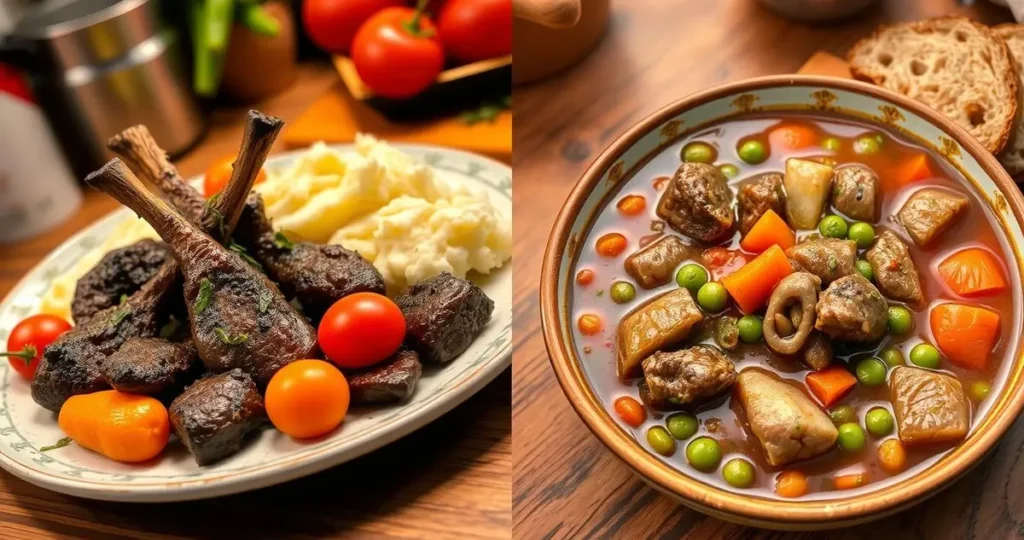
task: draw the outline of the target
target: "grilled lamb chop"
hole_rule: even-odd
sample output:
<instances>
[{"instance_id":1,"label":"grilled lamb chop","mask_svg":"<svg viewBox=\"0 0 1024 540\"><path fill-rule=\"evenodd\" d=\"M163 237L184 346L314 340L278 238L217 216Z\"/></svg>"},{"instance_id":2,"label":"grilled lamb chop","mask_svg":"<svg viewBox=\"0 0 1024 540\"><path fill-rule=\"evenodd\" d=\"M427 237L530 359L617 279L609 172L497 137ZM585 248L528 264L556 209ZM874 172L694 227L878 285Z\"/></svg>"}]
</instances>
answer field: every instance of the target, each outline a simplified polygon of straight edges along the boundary
<instances>
[{"instance_id":1,"label":"grilled lamb chop","mask_svg":"<svg viewBox=\"0 0 1024 540\"><path fill-rule=\"evenodd\" d=\"M240 449L245 436L263 423L265 416L264 403L255 383L246 373L239 369L233 369L224 373L204 377L191 385L173 401L169 409L170 422L178 437L201 466L210 464L236 452Z\"/></svg>"},{"instance_id":2,"label":"grilled lamb chop","mask_svg":"<svg viewBox=\"0 0 1024 540\"><path fill-rule=\"evenodd\" d=\"M71 308L73 319L78 324L83 324L98 312L119 304L123 296L130 296L136 292L155 275L163 263L171 259L171 254L164 243L148 239L144 239L130 245L108 252L97 264L78 280Z\"/></svg>"},{"instance_id":3,"label":"grilled lamb chop","mask_svg":"<svg viewBox=\"0 0 1024 540\"><path fill-rule=\"evenodd\" d=\"M411 396L422 373L422 367L417 352L408 350L400 350L392 359L371 368L347 374L352 404L383 403L406 400Z\"/></svg>"},{"instance_id":4,"label":"grilled lamb chop","mask_svg":"<svg viewBox=\"0 0 1024 540\"><path fill-rule=\"evenodd\" d=\"M190 342L176 343L160 338L134 338L127 341L119 350L108 357L99 367L99 371L110 386L121 392L146 395L167 399L176 397L188 385L200 377L205 370L194 345Z\"/></svg>"},{"instance_id":5,"label":"grilled lamb chop","mask_svg":"<svg viewBox=\"0 0 1024 540\"><path fill-rule=\"evenodd\" d=\"M415 285L395 300L405 316L407 326L406 345L417 351L423 361L441 364L447 363L465 351L476 337L480 335L491 317L495 303L474 284L446 272Z\"/></svg>"}]
</instances>

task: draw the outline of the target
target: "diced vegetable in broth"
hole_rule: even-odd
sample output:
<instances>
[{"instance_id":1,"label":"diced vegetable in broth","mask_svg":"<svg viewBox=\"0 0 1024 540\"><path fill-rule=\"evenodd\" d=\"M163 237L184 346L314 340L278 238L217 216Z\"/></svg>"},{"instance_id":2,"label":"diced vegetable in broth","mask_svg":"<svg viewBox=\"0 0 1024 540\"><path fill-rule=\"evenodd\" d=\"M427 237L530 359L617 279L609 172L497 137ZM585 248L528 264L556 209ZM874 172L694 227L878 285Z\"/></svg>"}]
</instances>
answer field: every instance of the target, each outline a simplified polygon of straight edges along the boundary
<instances>
[{"instance_id":1,"label":"diced vegetable in broth","mask_svg":"<svg viewBox=\"0 0 1024 540\"><path fill-rule=\"evenodd\" d=\"M786 161L785 169L784 184L787 197L786 206L787 220L794 229L801 229L808 230L816 227L831 193L833 172L833 167L817 162L795 158L791 158Z\"/></svg>"},{"instance_id":2,"label":"diced vegetable in broth","mask_svg":"<svg viewBox=\"0 0 1024 540\"><path fill-rule=\"evenodd\" d=\"M663 294L640 306L625 316L619 324L617 335L618 343L618 371L620 379L627 379L637 375L641 361L661 348L677 343L685 339L694 327L704 318L687 289L678 289Z\"/></svg>"}]
</instances>

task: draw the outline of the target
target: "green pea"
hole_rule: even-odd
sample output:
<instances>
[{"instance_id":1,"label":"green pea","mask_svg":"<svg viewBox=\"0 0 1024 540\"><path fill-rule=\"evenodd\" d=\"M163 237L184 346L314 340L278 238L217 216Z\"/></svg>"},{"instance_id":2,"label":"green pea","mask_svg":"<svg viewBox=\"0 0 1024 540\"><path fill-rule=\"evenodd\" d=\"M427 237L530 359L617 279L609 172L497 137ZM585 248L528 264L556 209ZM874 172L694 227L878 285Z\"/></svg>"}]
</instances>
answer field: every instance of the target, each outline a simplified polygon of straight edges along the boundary
<instances>
[{"instance_id":1,"label":"green pea","mask_svg":"<svg viewBox=\"0 0 1024 540\"><path fill-rule=\"evenodd\" d=\"M888 328L890 332L896 335L904 335L910 332L914 327L913 314L909 309L903 306L890 306L888 309Z\"/></svg>"},{"instance_id":2,"label":"green pea","mask_svg":"<svg viewBox=\"0 0 1024 540\"><path fill-rule=\"evenodd\" d=\"M716 153L714 148L709 144L702 142L691 142L684 147L682 151L682 159L686 162L693 162L710 164L714 162L716 158Z\"/></svg>"},{"instance_id":3,"label":"green pea","mask_svg":"<svg viewBox=\"0 0 1024 540\"><path fill-rule=\"evenodd\" d=\"M864 431L859 424L851 422L840 425L838 428L838 445L840 449L849 452L859 452L864 448L866 441L866 437Z\"/></svg>"},{"instance_id":4,"label":"green pea","mask_svg":"<svg viewBox=\"0 0 1024 540\"><path fill-rule=\"evenodd\" d=\"M856 375L861 384L868 386L877 386L885 383L886 365L880 358L872 357L863 360L856 366Z\"/></svg>"},{"instance_id":5,"label":"green pea","mask_svg":"<svg viewBox=\"0 0 1024 540\"><path fill-rule=\"evenodd\" d=\"M859 154L876 154L881 148L882 140L880 135L867 135L857 138L854 144L854 151Z\"/></svg>"},{"instance_id":6,"label":"green pea","mask_svg":"<svg viewBox=\"0 0 1024 540\"><path fill-rule=\"evenodd\" d=\"M875 236L874 229L870 224L862 222L856 222L849 227L848 234L848 238L856 242L858 248L863 249L870 247L874 240Z\"/></svg>"},{"instance_id":7,"label":"green pea","mask_svg":"<svg viewBox=\"0 0 1024 540\"><path fill-rule=\"evenodd\" d=\"M870 281L874 280L873 270L869 262L863 259L855 261L855 267L858 272L866 279Z\"/></svg>"},{"instance_id":8,"label":"green pea","mask_svg":"<svg viewBox=\"0 0 1024 540\"><path fill-rule=\"evenodd\" d=\"M728 294L724 286L717 282L708 282L700 287L697 294L697 299L699 306L709 312L718 312L723 310L726 306L728 299Z\"/></svg>"},{"instance_id":9,"label":"green pea","mask_svg":"<svg viewBox=\"0 0 1024 540\"><path fill-rule=\"evenodd\" d=\"M698 431L699 423L696 417L687 413L678 413L668 416L666 423L669 433L676 439L683 440L690 438Z\"/></svg>"},{"instance_id":10,"label":"green pea","mask_svg":"<svg viewBox=\"0 0 1024 540\"><path fill-rule=\"evenodd\" d=\"M746 343L757 343L761 341L763 332L763 321L761 317L757 315L750 314L742 317L739 321L738 326L740 339Z\"/></svg>"},{"instance_id":11,"label":"green pea","mask_svg":"<svg viewBox=\"0 0 1024 540\"><path fill-rule=\"evenodd\" d=\"M892 367L900 366L905 364L905 360L902 352L896 346L891 346L882 350L879 356L887 366Z\"/></svg>"},{"instance_id":12,"label":"green pea","mask_svg":"<svg viewBox=\"0 0 1024 540\"><path fill-rule=\"evenodd\" d=\"M635 286L631 283L624 281L620 281L613 284L610 291L610 295L613 301L618 304L623 304L632 301L635 296Z\"/></svg>"},{"instance_id":13,"label":"green pea","mask_svg":"<svg viewBox=\"0 0 1024 540\"><path fill-rule=\"evenodd\" d=\"M753 485L755 478L755 470L752 464L748 461L742 458L735 458L728 461L724 466L722 471L723 477L728 484L734 487L741 488L748 488Z\"/></svg>"},{"instance_id":14,"label":"green pea","mask_svg":"<svg viewBox=\"0 0 1024 540\"><path fill-rule=\"evenodd\" d=\"M722 173L729 179L736 178L740 173L739 168L734 165L730 164L722 164L719 168Z\"/></svg>"},{"instance_id":15,"label":"green pea","mask_svg":"<svg viewBox=\"0 0 1024 540\"><path fill-rule=\"evenodd\" d=\"M882 407L876 407L869 410L865 417L865 424L868 432L878 438L884 437L892 433L894 426L894 420L892 414L886 409Z\"/></svg>"},{"instance_id":16,"label":"green pea","mask_svg":"<svg viewBox=\"0 0 1024 540\"><path fill-rule=\"evenodd\" d=\"M695 439L688 444L686 450L686 457L689 464L699 471L708 472L717 468L722 456L722 452L719 444L714 438L703 436Z\"/></svg>"},{"instance_id":17,"label":"green pea","mask_svg":"<svg viewBox=\"0 0 1024 540\"><path fill-rule=\"evenodd\" d=\"M741 145L738 150L739 157L745 162L749 164L759 164L763 162L767 159L767 149L762 141L754 140L748 140Z\"/></svg>"},{"instance_id":18,"label":"green pea","mask_svg":"<svg viewBox=\"0 0 1024 540\"><path fill-rule=\"evenodd\" d=\"M909 354L910 362L917 366L930 369L936 369L940 366L941 356L938 350L932 345L925 343L921 343L914 346Z\"/></svg>"},{"instance_id":19,"label":"green pea","mask_svg":"<svg viewBox=\"0 0 1024 540\"><path fill-rule=\"evenodd\" d=\"M970 385L969 390L971 397L977 401L982 401L991 393L991 387L988 382L979 380L974 382Z\"/></svg>"},{"instance_id":20,"label":"green pea","mask_svg":"<svg viewBox=\"0 0 1024 540\"><path fill-rule=\"evenodd\" d=\"M675 453L676 448L675 441L666 429L660 426L653 426L647 432L647 440L654 451L666 457L671 456Z\"/></svg>"},{"instance_id":21,"label":"green pea","mask_svg":"<svg viewBox=\"0 0 1024 540\"><path fill-rule=\"evenodd\" d=\"M841 145L841 141L835 137L826 137L822 142L822 147L828 150L833 151L838 151Z\"/></svg>"},{"instance_id":22,"label":"green pea","mask_svg":"<svg viewBox=\"0 0 1024 540\"><path fill-rule=\"evenodd\" d=\"M676 277L676 281L679 287L689 289L693 294L700 289L704 284L708 282L709 274L703 267L698 264L693 263L689 263L682 266L677 272Z\"/></svg>"},{"instance_id":23,"label":"green pea","mask_svg":"<svg viewBox=\"0 0 1024 540\"><path fill-rule=\"evenodd\" d=\"M856 421L856 410L851 405L841 405L834 407L829 411L829 415L834 425L839 426L843 424Z\"/></svg>"},{"instance_id":24,"label":"green pea","mask_svg":"<svg viewBox=\"0 0 1024 540\"><path fill-rule=\"evenodd\" d=\"M842 217L835 215L829 215L822 219L818 227L819 231L822 236L830 238L846 238L848 231L848 226L846 222Z\"/></svg>"}]
</instances>

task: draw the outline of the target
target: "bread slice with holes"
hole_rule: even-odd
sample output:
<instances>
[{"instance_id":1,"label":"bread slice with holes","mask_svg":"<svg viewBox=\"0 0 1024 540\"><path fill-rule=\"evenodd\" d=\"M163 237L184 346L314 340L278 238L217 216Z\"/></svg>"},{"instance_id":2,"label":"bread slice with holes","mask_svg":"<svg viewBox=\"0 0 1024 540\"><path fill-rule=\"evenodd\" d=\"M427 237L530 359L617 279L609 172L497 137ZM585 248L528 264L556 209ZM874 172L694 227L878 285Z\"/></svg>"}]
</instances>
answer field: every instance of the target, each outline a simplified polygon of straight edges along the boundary
<instances>
[{"instance_id":1,"label":"bread slice with holes","mask_svg":"<svg viewBox=\"0 0 1024 540\"><path fill-rule=\"evenodd\" d=\"M999 160L1010 175L1017 176L1024 173L1024 122L1022 118L1024 114L1024 75L1024 24L1004 24L993 27L993 31L1006 42L1019 77L1018 84L1018 119L1007 143L1004 149L998 156Z\"/></svg>"},{"instance_id":2,"label":"bread slice with holes","mask_svg":"<svg viewBox=\"0 0 1024 540\"><path fill-rule=\"evenodd\" d=\"M879 85L917 100L944 114L966 129L990 151L996 153L1002 150L1014 128L1018 104L1018 76L1006 43L989 28L962 17L947 17L880 27L874 34L856 43L848 55L853 76Z\"/></svg>"}]
</instances>

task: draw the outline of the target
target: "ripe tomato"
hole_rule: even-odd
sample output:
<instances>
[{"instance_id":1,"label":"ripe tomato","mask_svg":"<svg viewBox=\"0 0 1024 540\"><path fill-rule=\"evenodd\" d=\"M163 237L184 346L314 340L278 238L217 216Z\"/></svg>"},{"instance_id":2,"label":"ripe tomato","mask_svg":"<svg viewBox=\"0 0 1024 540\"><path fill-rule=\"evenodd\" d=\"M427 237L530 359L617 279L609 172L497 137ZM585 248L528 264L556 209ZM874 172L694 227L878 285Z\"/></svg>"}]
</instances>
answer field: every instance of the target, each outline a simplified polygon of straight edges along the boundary
<instances>
[{"instance_id":1,"label":"ripe tomato","mask_svg":"<svg viewBox=\"0 0 1024 540\"><path fill-rule=\"evenodd\" d=\"M354 37L361 25L376 12L388 7L403 6L405 0L304 0L302 7L302 20L308 36L320 48L330 53L344 54L349 52Z\"/></svg>"},{"instance_id":2,"label":"ripe tomato","mask_svg":"<svg viewBox=\"0 0 1024 540\"><path fill-rule=\"evenodd\" d=\"M0 353L0 356L7 356L13 368L24 378L30 381L34 378L35 372L45 348L55 341L60 336L73 327L61 317L45 314L31 316L23 320L12 329L7 342L7 353Z\"/></svg>"},{"instance_id":3,"label":"ripe tomato","mask_svg":"<svg viewBox=\"0 0 1024 540\"><path fill-rule=\"evenodd\" d=\"M402 7L392 7L377 12L360 27L353 41L351 56L356 70L362 81L376 93L386 98L401 99L411 97L423 91L435 81L444 64L444 53L433 22L418 9Z\"/></svg>"},{"instance_id":4,"label":"ripe tomato","mask_svg":"<svg viewBox=\"0 0 1024 540\"><path fill-rule=\"evenodd\" d=\"M204 188L204 193L207 198L222 191L231 178L235 156L226 156L212 163L205 173L203 186ZM266 172L261 168L253 185L261 183L266 179Z\"/></svg>"},{"instance_id":5,"label":"ripe tomato","mask_svg":"<svg viewBox=\"0 0 1024 540\"><path fill-rule=\"evenodd\" d=\"M275 428L295 438L310 438L325 434L336 428L344 419L349 408L350 396L347 380L337 368L327 362L310 359L291 362L276 372L268 384L264 399L266 412Z\"/></svg>"},{"instance_id":6,"label":"ripe tomato","mask_svg":"<svg viewBox=\"0 0 1024 540\"><path fill-rule=\"evenodd\" d=\"M379 294L366 292L353 294L339 299L323 316L318 329L318 339L321 348L328 358L343 368L356 369L367 367L386 359L395 353L403 341L406 329L404 316L398 306L387 297Z\"/></svg>"},{"instance_id":7,"label":"ripe tomato","mask_svg":"<svg viewBox=\"0 0 1024 540\"><path fill-rule=\"evenodd\" d=\"M448 0L442 7L438 16L438 26L441 40L448 55L462 62L467 63L512 54L512 0Z\"/></svg>"}]
</instances>

